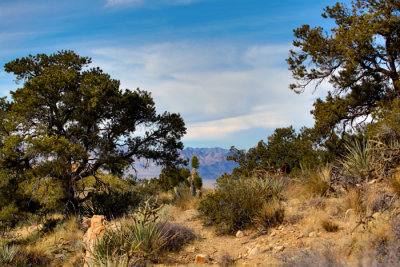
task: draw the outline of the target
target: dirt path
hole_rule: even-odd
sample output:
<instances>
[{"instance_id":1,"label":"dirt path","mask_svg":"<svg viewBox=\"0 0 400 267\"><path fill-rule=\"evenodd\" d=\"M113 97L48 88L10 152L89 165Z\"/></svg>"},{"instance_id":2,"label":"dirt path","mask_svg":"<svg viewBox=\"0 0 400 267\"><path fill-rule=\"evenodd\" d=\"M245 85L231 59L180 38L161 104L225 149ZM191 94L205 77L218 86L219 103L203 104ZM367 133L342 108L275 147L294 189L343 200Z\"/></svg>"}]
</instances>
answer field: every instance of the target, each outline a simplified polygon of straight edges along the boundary
<instances>
[{"instance_id":1,"label":"dirt path","mask_svg":"<svg viewBox=\"0 0 400 267\"><path fill-rule=\"evenodd\" d=\"M244 236L239 238L232 236L217 236L213 227L204 227L196 217L197 213L195 210L178 211L174 210L172 215L174 218L174 222L184 225L194 230L198 237L195 242L191 244L178 254L174 255L178 261L188 265L194 265L195 258L197 254L204 254L209 256L208 266L218 266L218 263L223 262L223 257L226 260L230 258L234 260L238 266L278 266L279 260L279 255L290 250L303 247L304 243L301 241L302 235L296 228L287 226L281 226L277 229L273 229L267 234L255 238L257 232L253 230L244 231Z\"/></svg>"}]
</instances>

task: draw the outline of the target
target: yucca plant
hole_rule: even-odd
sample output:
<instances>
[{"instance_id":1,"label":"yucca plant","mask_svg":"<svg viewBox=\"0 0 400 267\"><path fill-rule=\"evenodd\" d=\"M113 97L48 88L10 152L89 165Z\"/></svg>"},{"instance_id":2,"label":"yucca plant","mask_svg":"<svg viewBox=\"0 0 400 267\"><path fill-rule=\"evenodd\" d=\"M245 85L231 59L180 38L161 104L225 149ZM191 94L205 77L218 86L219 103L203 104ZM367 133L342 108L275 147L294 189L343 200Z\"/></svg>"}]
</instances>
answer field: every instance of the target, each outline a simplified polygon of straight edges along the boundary
<instances>
[{"instance_id":1,"label":"yucca plant","mask_svg":"<svg viewBox=\"0 0 400 267\"><path fill-rule=\"evenodd\" d=\"M369 180L372 169L373 161L372 144L369 140L361 142L357 140L352 143L344 145L347 149L347 153L344 157L340 162L343 167L346 174L352 177L357 181Z\"/></svg>"},{"instance_id":2,"label":"yucca plant","mask_svg":"<svg viewBox=\"0 0 400 267\"><path fill-rule=\"evenodd\" d=\"M3 266L12 266L10 265L14 262L19 251L18 248L13 245L11 245L3 244L0 248L0 265Z\"/></svg>"}]
</instances>

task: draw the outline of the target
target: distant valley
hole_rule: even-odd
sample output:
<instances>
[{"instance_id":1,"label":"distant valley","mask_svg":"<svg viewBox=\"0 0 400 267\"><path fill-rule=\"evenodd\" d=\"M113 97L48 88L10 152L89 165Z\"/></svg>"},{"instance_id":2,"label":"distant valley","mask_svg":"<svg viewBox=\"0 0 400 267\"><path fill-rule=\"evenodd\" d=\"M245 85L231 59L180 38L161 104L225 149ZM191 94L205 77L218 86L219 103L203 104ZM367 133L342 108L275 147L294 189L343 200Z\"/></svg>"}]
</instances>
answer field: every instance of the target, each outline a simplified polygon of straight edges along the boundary
<instances>
[{"instance_id":1,"label":"distant valley","mask_svg":"<svg viewBox=\"0 0 400 267\"><path fill-rule=\"evenodd\" d=\"M199 175L204 179L206 184L210 184L223 173L230 173L238 165L234 162L226 160L226 157L230 155L231 152L229 150L221 148L194 148L188 147L181 151L180 153L183 158L190 160L193 156L197 156L199 160L200 164L198 171ZM148 178L157 177L161 171L161 167L153 163L155 162L149 162L142 160L137 162L136 169L137 167L137 176L140 178Z\"/></svg>"}]
</instances>

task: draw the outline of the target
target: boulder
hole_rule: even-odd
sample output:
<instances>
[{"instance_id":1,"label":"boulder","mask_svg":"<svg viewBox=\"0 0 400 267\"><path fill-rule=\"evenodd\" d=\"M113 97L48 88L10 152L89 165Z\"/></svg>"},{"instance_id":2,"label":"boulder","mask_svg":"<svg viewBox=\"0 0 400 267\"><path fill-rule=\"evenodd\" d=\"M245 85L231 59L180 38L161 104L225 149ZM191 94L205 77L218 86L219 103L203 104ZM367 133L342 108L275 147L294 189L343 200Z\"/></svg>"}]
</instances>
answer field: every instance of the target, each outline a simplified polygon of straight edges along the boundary
<instances>
[{"instance_id":1,"label":"boulder","mask_svg":"<svg viewBox=\"0 0 400 267\"><path fill-rule=\"evenodd\" d=\"M244 233L240 230L238 232L237 230L236 237L239 238L244 237Z\"/></svg>"},{"instance_id":2,"label":"boulder","mask_svg":"<svg viewBox=\"0 0 400 267\"><path fill-rule=\"evenodd\" d=\"M209 258L210 257L206 254L197 254L195 258L195 263L199 264L208 262Z\"/></svg>"}]
</instances>

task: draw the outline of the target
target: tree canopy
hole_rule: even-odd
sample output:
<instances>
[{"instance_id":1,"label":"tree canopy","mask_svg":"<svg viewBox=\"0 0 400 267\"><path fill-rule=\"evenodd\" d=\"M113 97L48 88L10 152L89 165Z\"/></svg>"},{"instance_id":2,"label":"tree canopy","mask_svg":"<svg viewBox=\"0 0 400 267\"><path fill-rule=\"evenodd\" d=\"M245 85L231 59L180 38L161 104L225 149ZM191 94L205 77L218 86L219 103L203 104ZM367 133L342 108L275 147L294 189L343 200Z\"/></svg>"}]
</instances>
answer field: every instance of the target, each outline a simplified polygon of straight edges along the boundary
<instances>
[{"instance_id":1,"label":"tree canopy","mask_svg":"<svg viewBox=\"0 0 400 267\"><path fill-rule=\"evenodd\" d=\"M42 54L20 58L5 64L5 70L16 75L17 81L23 82L22 87L10 92L11 99L0 99L0 187L9 187L16 196L20 195L22 200L29 200L30 209L34 202L38 207L48 209L66 208L70 210L84 200L78 193L75 184L90 176L95 177L101 171L121 177L127 168L134 165L136 159L141 158L151 159L163 166L175 166L181 163L178 152L184 145L179 141L186 131L183 119L177 114L165 112L161 114L156 113L155 104L150 93L142 90L121 89L119 81L112 78L97 67L88 67L92 59L78 55L71 51L61 51L50 55ZM0 200L1 208L5 207ZM15 206L23 206L19 203Z\"/></svg>"},{"instance_id":2,"label":"tree canopy","mask_svg":"<svg viewBox=\"0 0 400 267\"><path fill-rule=\"evenodd\" d=\"M193 156L191 160L191 164L192 168L196 168L195 169L199 168L199 166L200 164L198 159L197 156Z\"/></svg>"},{"instance_id":3,"label":"tree canopy","mask_svg":"<svg viewBox=\"0 0 400 267\"><path fill-rule=\"evenodd\" d=\"M322 135L326 135L335 127L340 126L341 130L345 130L345 127L368 117L379 102L391 102L400 97L400 78L399 74L400 44L400 1L388 0L355 0L348 5L338 3L331 7L326 7L322 16L333 20L335 25L332 29L326 30L321 27L312 27L308 25L304 25L294 31L295 40L293 42L295 49L291 50L287 61L294 78L298 81L289 87L297 92L301 92L308 86L313 84L317 87L327 80L333 87L325 100L318 99L314 104L315 130Z\"/></svg>"},{"instance_id":4,"label":"tree canopy","mask_svg":"<svg viewBox=\"0 0 400 267\"><path fill-rule=\"evenodd\" d=\"M296 133L293 127L291 126L284 128L278 128L267 138L267 142L260 140L256 146L249 149L248 151L240 150L234 147L231 147L232 155L228 156L227 159L236 162L239 166L233 170L233 175L238 177L242 176L249 177L253 175L255 170L261 169L269 171L278 171L285 166L286 172L290 172L290 169L296 168L300 168L300 165L304 164L308 166L315 166L320 163L322 155L321 151L313 147L313 140L310 136L310 129L306 128L302 128L300 133Z\"/></svg>"}]
</instances>

